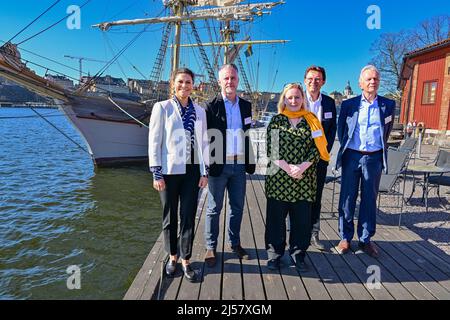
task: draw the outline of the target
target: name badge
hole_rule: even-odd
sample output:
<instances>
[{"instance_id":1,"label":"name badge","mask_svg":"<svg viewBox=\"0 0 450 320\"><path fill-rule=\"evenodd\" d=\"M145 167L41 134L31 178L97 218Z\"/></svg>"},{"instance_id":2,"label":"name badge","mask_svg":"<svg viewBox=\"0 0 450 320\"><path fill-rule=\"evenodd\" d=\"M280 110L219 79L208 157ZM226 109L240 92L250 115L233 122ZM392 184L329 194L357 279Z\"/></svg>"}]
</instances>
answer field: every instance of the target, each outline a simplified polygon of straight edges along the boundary
<instances>
[{"instance_id":1,"label":"name badge","mask_svg":"<svg viewBox=\"0 0 450 320\"><path fill-rule=\"evenodd\" d=\"M315 130L317 131L313 131L312 134L312 138L314 138L321 137L322 135L322 130Z\"/></svg>"},{"instance_id":2,"label":"name badge","mask_svg":"<svg viewBox=\"0 0 450 320\"><path fill-rule=\"evenodd\" d=\"M251 117L248 117L244 119L245 126L246 125L251 124L252 120L251 122Z\"/></svg>"},{"instance_id":3,"label":"name badge","mask_svg":"<svg viewBox=\"0 0 450 320\"><path fill-rule=\"evenodd\" d=\"M385 118L385 124L387 124L392 121L392 116L389 116Z\"/></svg>"},{"instance_id":4,"label":"name badge","mask_svg":"<svg viewBox=\"0 0 450 320\"><path fill-rule=\"evenodd\" d=\"M327 119L332 119L332 112L325 112L324 114L324 118Z\"/></svg>"}]
</instances>

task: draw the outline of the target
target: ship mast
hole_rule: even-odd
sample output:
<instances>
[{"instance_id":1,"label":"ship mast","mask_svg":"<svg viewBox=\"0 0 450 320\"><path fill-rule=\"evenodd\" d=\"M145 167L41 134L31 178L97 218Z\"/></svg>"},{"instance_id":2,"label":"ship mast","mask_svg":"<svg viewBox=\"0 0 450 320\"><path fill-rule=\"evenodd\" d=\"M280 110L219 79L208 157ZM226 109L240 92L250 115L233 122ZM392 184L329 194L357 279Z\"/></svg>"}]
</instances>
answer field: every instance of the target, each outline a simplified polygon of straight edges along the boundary
<instances>
[{"instance_id":1,"label":"ship mast","mask_svg":"<svg viewBox=\"0 0 450 320\"><path fill-rule=\"evenodd\" d=\"M129 20L124 20L98 23L92 26L99 28L104 32L115 26L144 24L167 23L174 23L175 27L174 42L172 48L172 59L171 72L178 68L180 59L180 48L190 45L180 45L181 28L182 22L189 21L213 19L225 21L226 28L222 30L224 38L224 42L216 44L212 43L208 45L222 45L225 49L224 63L230 63L228 53L231 46L235 44L233 41L236 31L230 28L230 21L234 20L249 21L253 20L254 16L260 16L271 13L263 10L271 9L276 6L285 3L284 1L238 5L243 0L163 0L164 5L171 8L173 13L171 16L150 18ZM188 6L206 6L204 5L217 6L209 9L192 10L188 14L185 9ZM287 42L287 40L276 40L272 42L270 40L263 43ZM259 42L245 41L246 45Z\"/></svg>"},{"instance_id":2,"label":"ship mast","mask_svg":"<svg viewBox=\"0 0 450 320\"><path fill-rule=\"evenodd\" d=\"M181 29L181 25L182 21L179 21L175 22L175 33L174 35L175 39L173 49L172 66L171 70L173 71L177 69L178 69L180 58L180 43ZM183 13L185 4L183 1L178 1L173 7L174 15L177 17L181 17Z\"/></svg>"}]
</instances>

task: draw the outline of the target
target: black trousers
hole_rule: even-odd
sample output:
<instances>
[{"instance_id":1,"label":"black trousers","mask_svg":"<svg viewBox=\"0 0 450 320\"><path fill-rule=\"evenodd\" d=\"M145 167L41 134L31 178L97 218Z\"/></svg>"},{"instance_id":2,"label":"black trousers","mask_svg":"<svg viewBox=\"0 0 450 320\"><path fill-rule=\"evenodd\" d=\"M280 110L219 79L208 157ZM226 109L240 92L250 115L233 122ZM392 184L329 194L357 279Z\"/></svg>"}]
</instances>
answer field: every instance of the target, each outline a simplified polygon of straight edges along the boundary
<instances>
[{"instance_id":1,"label":"black trousers","mask_svg":"<svg viewBox=\"0 0 450 320\"><path fill-rule=\"evenodd\" d=\"M166 186L165 190L160 192L160 196L163 209L163 217L162 226L165 244L165 250L172 255L177 255L177 246L179 242L180 255L182 259L188 260L191 258L194 235L195 219L198 201L199 186L198 188L200 176L199 165L189 164L186 167L186 174L172 175L163 175ZM180 218L180 236L178 240L178 205L180 204L179 216Z\"/></svg>"},{"instance_id":2,"label":"black trousers","mask_svg":"<svg viewBox=\"0 0 450 320\"><path fill-rule=\"evenodd\" d=\"M311 202L305 201L298 201L294 203L276 200L271 198L267 198L266 222L265 237L265 244L269 259L275 259L283 256L286 244L286 218L289 213L290 224L289 243L289 253L295 262L297 254L304 257L309 246L311 235Z\"/></svg>"},{"instance_id":3,"label":"black trousers","mask_svg":"<svg viewBox=\"0 0 450 320\"><path fill-rule=\"evenodd\" d=\"M320 227L320 223L321 203L324 186L327 172L328 162L319 159L317 166L317 179L316 200L312 204L311 214L311 218L312 234L318 234Z\"/></svg>"}]
</instances>

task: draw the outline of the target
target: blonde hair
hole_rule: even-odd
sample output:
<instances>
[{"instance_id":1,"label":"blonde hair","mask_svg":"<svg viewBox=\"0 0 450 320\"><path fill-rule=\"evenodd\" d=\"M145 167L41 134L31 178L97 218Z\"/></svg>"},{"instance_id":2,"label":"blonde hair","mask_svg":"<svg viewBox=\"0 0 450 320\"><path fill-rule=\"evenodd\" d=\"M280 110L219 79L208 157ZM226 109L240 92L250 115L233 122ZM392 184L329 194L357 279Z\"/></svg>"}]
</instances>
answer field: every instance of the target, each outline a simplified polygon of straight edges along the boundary
<instances>
[{"instance_id":1,"label":"blonde hair","mask_svg":"<svg viewBox=\"0 0 450 320\"><path fill-rule=\"evenodd\" d=\"M277 105L278 113L282 113L286 107L285 102L285 97L287 92L291 89L298 89L301 93L301 94L303 101L301 106L301 110L306 108L306 103L305 94L301 85L302 84L296 83L290 83L285 86L281 94Z\"/></svg>"}]
</instances>

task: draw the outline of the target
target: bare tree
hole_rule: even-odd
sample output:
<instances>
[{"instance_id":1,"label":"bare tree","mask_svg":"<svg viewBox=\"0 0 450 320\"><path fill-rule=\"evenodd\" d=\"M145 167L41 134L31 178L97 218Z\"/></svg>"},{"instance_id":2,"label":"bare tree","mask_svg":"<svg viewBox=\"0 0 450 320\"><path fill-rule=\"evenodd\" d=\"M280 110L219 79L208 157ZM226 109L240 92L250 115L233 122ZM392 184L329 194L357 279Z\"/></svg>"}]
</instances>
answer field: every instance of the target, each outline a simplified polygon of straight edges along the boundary
<instances>
[{"instance_id":1,"label":"bare tree","mask_svg":"<svg viewBox=\"0 0 450 320\"><path fill-rule=\"evenodd\" d=\"M428 20L423 21L419 24L418 28L412 31L412 39L417 47L423 47L433 43L439 42L446 39L446 38L450 37L450 15L443 15L441 16L437 16Z\"/></svg>"},{"instance_id":2,"label":"bare tree","mask_svg":"<svg viewBox=\"0 0 450 320\"><path fill-rule=\"evenodd\" d=\"M421 22L415 30L403 30L396 33L386 33L381 35L372 45L371 50L374 55L371 61L380 71L382 80L381 84L382 88L400 101L401 96L401 92L397 90L397 85L400 78L403 59L405 54L412 51L443 40L450 37L450 15L437 16L428 20Z\"/></svg>"},{"instance_id":3,"label":"bare tree","mask_svg":"<svg viewBox=\"0 0 450 320\"><path fill-rule=\"evenodd\" d=\"M401 31L397 33L390 33L382 34L379 39L372 44L371 50L375 55L372 59L371 63L377 67L381 74L381 87L389 93L399 99L401 97L401 93L397 89L397 84L400 77L403 56L408 52L415 49L411 42L411 34L407 31Z\"/></svg>"}]
</instances>

